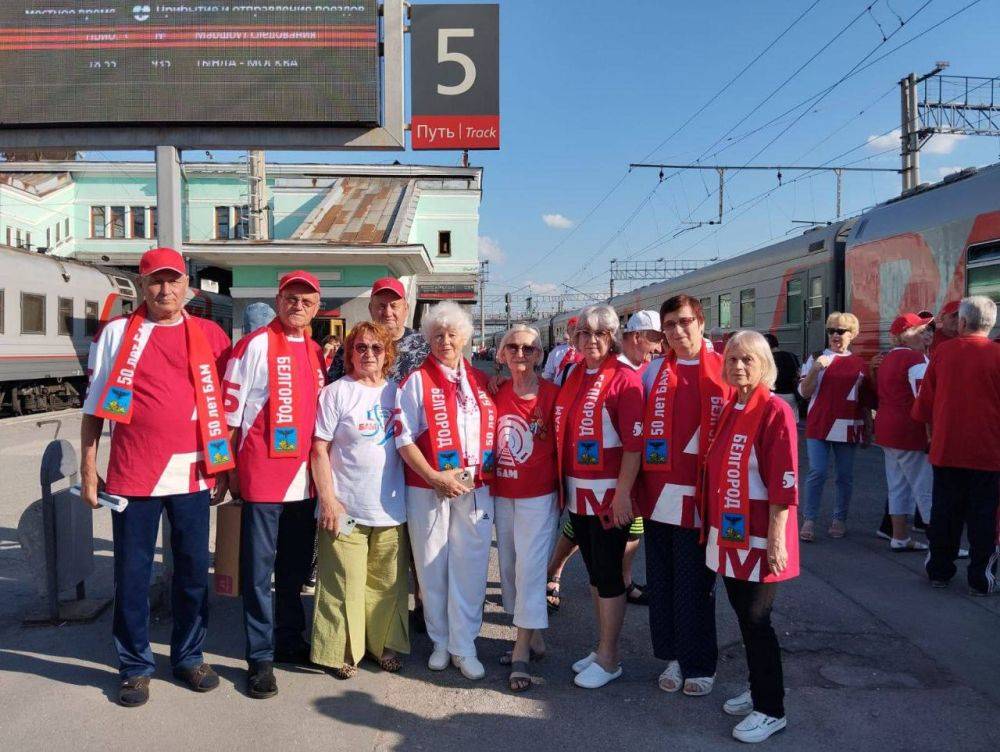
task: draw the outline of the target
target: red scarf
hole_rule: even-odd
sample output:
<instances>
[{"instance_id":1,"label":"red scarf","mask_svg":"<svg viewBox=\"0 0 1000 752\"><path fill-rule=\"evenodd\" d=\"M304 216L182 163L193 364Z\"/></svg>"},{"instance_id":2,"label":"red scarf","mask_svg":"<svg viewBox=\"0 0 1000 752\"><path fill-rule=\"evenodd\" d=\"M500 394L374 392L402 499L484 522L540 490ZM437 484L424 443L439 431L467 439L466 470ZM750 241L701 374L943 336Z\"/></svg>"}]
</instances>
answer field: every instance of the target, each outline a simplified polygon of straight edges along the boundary
<instances>
[{"instance_id":1,"label":"red scarf","mask_svg":"<svg viewBox=\"0 0 1000 752\"><path fill-rule=\"evenodd\" d=\"M727 404L720 419L720 425L724 425L731 412L738 412L730 428L716 437L724 453L722 457L723 467L719 473L718 486L710 491L720 502L720 522L719 547L746 550L750 548L750 529L749 464L753 445L760 428L770 394L766 386L758 385L741 411L736 411L734 399Z\"/></svg>"},{"instance_id":2,"label":"red scarf","mask_svg":"<svg viewBox=\"0 0 1000 752\"><path fill-rule=\"evenodd\" d=\"M186 311L182 311L190 373L195 390L197 417L207 472L212 474L235 467L219 397L221 393L214 355L201 328ZM143 348L140 328L147 316L147 307L144 303L130 315L127 321L124 336L96 410L96 416L124 424L130 423L133 414L134 380Z\"/></svg>"},{"instance_id":3,"label":"red scarf","mask_svg":"<svg viewBox=\"0 0 1000 752\"><path fill-rule=\"evenodd\" d=\"M678 387L677 356L672 350L664 359L656 375L646 407L643 424L643 447L642 470L648 472L652 471L667 472L671 471L673 454L669 445L672 425L674 402ZM718 426L722 406L729 392L729 388L722 379L721 366L717 358L710 357L711 351L705 343L699 357L700 416L699 446L698 453L702 461L713 434Z\"/></svg>"},{"instance_id":4,"label":"red scarf","mask_svg":"<svg viewBox=\"0 0 1000 752\"><path fill-rule=\"evenodd\" d=\"M589 471L602 470L604 465L603 438L603 408L608 388L618 367L618 362L615 354L609 354L602 363L594 380L587 392L578 400L578 395L586 374L585 362L578 364L561 388L555 405L555 419L559 473L561 478L565 470L582 470ZM572 464L568 467L563 456L567 428L571 425L574 432Z\"/></svg>"},{"instance_id":5,"label":"red scarf","mask_svg":"<svg viewBox=\"0 0 1000 752\"><path fill-rule=\"evenodd\" d=\"M279 320L275 319L267 327L269 390L269 430L268 445L270 458L302 458L311 445L312 429L303 425L303 412L302 405L304 399L315 399L321 385L319 360L311 342L305 342L313 385L313 393L305 397L297 392L297 381L294 373L292 353L287 336Z\"/></svg>"},{"instance_id":6,"label":"red scarf","mask_svg":"<svg viewBox=\"0 0 1000 752\"><path fill-rule=\"evenodd\" d=\"M419 369L422 375L423 404L430 437L431 464L436 470L445 471L463 467L463 450L458 432L457 409L457 392L461 387L447 377L434 357L430 355ZM492 475L495 463L494 447L497 417L495 404L467 361L463 361L465 372L478 404L480 416L480 447L481 455L480 474L484 479Z\"/></svg>"}]
</instances>

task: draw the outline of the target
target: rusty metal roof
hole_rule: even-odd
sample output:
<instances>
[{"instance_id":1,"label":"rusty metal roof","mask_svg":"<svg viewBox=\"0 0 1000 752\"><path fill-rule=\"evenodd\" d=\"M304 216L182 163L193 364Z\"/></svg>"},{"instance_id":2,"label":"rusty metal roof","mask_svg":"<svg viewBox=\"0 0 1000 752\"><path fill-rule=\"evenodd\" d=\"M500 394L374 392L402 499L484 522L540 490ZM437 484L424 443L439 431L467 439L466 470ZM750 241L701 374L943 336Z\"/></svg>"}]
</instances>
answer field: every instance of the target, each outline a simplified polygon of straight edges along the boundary
<instances>
[{"instance_id":1,"label":"rusty metal roof","mask_svg":"<svg viewBox=\"0 0 1000 752\"><path fill-rule=\"evenodd\" d=\"M337 179L318 206L311 212L293 234L292 239L316 241L338 244L393 244L406 241L401 230L412 218L412 208L417 194L416 180L402 177L351 176Z\"/></svg>"},{"instance_id":2,"label":"rusty metal roof","mask_svg":"<svg viewBox=\"0 0 1000 752\"><path fill-rule=\"evenodd\" d=\"M0 183L36 196L45 196L70 184L72 180L70 173L47 173L0 173Z\"/></svg>"}]
</instances>

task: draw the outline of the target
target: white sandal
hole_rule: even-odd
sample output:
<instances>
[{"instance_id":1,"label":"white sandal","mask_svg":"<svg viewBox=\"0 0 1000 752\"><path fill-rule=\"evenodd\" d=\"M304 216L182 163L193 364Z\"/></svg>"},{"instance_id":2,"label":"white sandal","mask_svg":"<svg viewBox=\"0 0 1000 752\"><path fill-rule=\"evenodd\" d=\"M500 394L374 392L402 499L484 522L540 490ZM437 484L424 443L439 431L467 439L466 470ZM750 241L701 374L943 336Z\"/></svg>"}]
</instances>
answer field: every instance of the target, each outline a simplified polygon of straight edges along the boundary
<instances>
[{"instance_id":1,"label":"white sandal","mask_svg":"<svg viewBox=\"0 0 1000 752\"><path fill-rule=\"evenodd\" d=\"M679 664L677 660L669 662L667 667L661 674L658 680L658 684L661 690L669 693L673 693L680 690L684 682Z\"/></svg>"},{"instance_id":2,"label":"white sandal","mask_svg":"<svg viewBox=\"0 0 1000 752\"><path fill-rule=\"evenodd\" d=\"M714 686L714 675L707 677L696 677L688 678L684 681L683 692L685 695L695 697L708 695L712 690Z\"/></svg>"}]
</instances>

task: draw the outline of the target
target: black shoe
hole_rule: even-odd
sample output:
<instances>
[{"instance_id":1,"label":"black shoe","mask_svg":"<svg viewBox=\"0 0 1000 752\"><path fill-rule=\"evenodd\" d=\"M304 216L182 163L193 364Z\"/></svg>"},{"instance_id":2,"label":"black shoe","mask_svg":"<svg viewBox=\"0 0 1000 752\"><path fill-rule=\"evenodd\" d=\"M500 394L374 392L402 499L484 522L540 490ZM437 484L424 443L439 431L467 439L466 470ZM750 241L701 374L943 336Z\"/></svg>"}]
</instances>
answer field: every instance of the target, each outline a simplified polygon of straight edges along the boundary
<instances>
[{"instance_id":1,"label":"black shoe","mask_svg":"<svg viewBox=\"0 0 1000 752\"><path fill-rule=\"evenodd\" d=\"M175 670L173 673L175 677L183 681L195 692L204 693L213 690L219 686L219 677L208 663L203 663L190 669Z\"/></svg>"},{"instance_id":2,"label":"black shoe","mask_svg":"<svg viewBox=\"0 0 1000 752\"><path fill-rule=\"evenodd\" d=\"M639 585L633 581L626 589L626 599L628 603L636 605L648 606L649 602L649 598L644 585Z\"/></svg>"},{"instance_id":3,"label":"black shoe","mask_svg":"<svg viewBox=\"0 0 1000 752\"><path fill-rule=\"evenodd\" d=\"M273 672L273 663L269 661L259 661L252 665L248 672L247 693L253 699L264 699L272 697L277 694L278 690L276 679Z\"/></svg>"},{"instance_id":4,"label":"black shoe","mask_svg":"<svg viewBox=\"0 0 1000 752\"><path fill-rule=\"evenodd\" d=\"M150 677L146 676L135 676L122 680L119 690L118 699L118 703L125 707L138 707L144 705L147 701L149 697L149 687Z\"/></svg>"},{"instance_id":5,"label":"black shoe","mask_svg":"<svg viewBox=\"0 0 1000 752\"><path fill-rule=\"evenodd\" d=\"M311 659L311 647L307 643L293 648L275 649L274 662L305 666L313 665Z\"/></svg>"}]
</instances>

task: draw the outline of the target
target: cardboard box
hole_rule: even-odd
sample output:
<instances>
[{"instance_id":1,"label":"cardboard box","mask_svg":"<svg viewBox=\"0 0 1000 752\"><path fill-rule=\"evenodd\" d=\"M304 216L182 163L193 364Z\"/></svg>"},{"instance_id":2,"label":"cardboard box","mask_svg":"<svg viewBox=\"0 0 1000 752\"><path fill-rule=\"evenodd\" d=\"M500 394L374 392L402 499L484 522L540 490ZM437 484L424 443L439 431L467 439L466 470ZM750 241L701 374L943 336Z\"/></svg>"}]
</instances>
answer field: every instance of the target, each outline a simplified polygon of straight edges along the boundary
<instances>
[{"instance_id":1,"label":"cardboard box","mask_svg":"<svg viewBox=\"0 0 1000 752\"><path fill-rule=\"evenodd\" d=\"M242 504L229 502L217 506L214 572L214 589L216 594L231 597L240 597L240 551Z\"/></svg>"}]
</instances>

